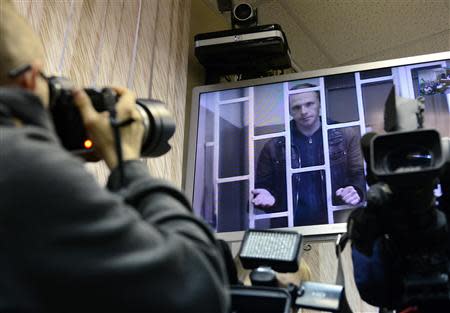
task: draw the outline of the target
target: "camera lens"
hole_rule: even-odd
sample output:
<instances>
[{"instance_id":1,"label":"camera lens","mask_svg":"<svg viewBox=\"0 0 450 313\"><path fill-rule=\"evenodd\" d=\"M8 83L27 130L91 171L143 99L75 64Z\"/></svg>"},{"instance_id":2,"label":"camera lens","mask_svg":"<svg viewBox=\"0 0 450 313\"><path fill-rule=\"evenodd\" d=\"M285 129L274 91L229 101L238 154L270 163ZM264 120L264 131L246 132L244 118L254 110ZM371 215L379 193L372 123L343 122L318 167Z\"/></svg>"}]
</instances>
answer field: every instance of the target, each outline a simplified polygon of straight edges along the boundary
<instances>
[{"instance_id":1,"label":"camera lens","mask_svg":"<svg viewBox=\"0 0 450 313\"><path fill-rule=\"evenodd\" d=\"M143 140L141 155L148 157L155 157L160 156L168 152L171 148L168 141L171 138L175 131L175 121L165 106L161 101L150 99L137 99L137 107L143 119L146 130Z\"/></svg>"},{"instance_id":2,"label":"camera lens","mask_svg":"<svg viewBox=\"0 0 450 313\"><path fill-rule=\"evenodd\" d=\"M392 173L411 172L425 169L429 168L433 166L433 153L424 147L412 145L407 145L409 146L404 146L387 154L385 162L388 172Z\"/></svg>"},{"instance_id":3,"label":"camera lens","mask_svg":"<svg viewBox=\"0 0 450 313\"><path fill-rule=\"evenodd\" d=\"M234 9L233 13L236 19L240 21L245 21L251 18L253 14L253 10L251 6L250 5L246 3L242 3L242 4L237 5Z\"/></svg>"}]
</instances>

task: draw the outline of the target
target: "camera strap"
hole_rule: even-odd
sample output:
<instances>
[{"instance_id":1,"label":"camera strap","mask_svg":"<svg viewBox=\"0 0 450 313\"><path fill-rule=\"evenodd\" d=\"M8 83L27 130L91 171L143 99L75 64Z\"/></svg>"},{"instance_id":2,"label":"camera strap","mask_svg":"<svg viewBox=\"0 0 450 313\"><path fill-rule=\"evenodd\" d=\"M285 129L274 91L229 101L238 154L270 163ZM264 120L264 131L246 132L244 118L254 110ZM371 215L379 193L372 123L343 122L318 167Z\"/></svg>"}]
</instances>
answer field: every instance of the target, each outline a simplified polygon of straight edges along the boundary
<instances>
[{"instance_id":1,"label":"camera strap","mask_svg":"<svg viewBox=\"0 0 450 313\"><path fill-rule=\"evenodd\" d=\"M343 265L342 258L342 253L349 239L348 233L338 235L335 248L336 248L336 254L338 262L336 278L336 285L340 285L343 286L343 293L339 313L354 313L350 307L346 296L345 279L343 268L342 263Z\"/></svg>"},{"instance_id":2,"label":"camera strap","mask_svg":"<svg viewBox=\"0 0 450 313\"><path fill-rule=\"evenodd\" d=\"M120 128L129 125L135 121L132 117L128 119L123 121L119 121L116 119L117 113L114 108L109 111L110 115L110 124L112 128L115 142L115 148L118 160L119 178L121 187L123 187L125 183L125 179L123 159L123 154L120 133Z\"/></svg>"}]
</instances>

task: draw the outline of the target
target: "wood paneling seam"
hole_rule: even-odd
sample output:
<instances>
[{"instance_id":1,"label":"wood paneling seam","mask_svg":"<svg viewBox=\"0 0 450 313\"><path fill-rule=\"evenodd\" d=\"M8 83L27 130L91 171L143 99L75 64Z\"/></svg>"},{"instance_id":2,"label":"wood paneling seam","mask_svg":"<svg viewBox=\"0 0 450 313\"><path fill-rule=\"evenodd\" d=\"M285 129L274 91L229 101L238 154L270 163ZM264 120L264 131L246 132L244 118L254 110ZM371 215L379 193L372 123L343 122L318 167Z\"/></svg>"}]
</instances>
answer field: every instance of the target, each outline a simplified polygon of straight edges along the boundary
<instances>
[{"instance_id":1,"label":"wood paneling seam","mask_svg":"<svg viewBox=\"0 0 450 313\"><path fill-rule=\"evenodd\" d=\"M117 66L116 65L116 61L118 48L119 43L120 33L122 30L122 24L123 25L122 21L124 12L124 8L125 2L122 2L122 8L119 23L118 25L121 25L121 26L118 33L118 38L115 44L113 58L113 67Z\"/></svg>"},{"instance_id":2,"label":"wood paneling seam","mask_svg":"<svg viewBox=\"0 0 450 313\"><path fill-rule=\"evenodd\" d=\"M169 59L171 55L172 57L172 51L174 51L173 46L173 41L172 43L173 36L174 24L174 12L175 0L171 2L171 16L170 20L172 21L170 29L169 42L169 54L170 52ZM171 72L171 68L174 64L176 62L169 62L169 67L167 71L166 70L166 75L167 81L169 81ZM169 96L170 88L166 88L166 94L165 99L169 100ZM175 53L174 53L175 55L177 54Z\"/></svg>"},{"instance_id":3,"label":"wood paneling seam","mask_svg":"<svg viewBox=\"0 0 450 313\"><path fill-rule=\"evenodd\" d=\"M58 75L61 75L62 73L63 66L64 62L64 56L68 42L68 38L71 32L72 26L72 22L74 10L74 0L71 0L70 8L70 12L68 20L64 34L63 45L61 53L60 61L58 67Z\"/></svg>"},{"instance_id":4,"label":"wood paneling seam","mask_svg":"<svg viewBox=\"0 0 450 313\"><path fill-rule=\"evenodd\" d=\"M160 1L157 1L156 13L156 17L154 23L154 24L153 45L151 55L152 53L150 68L150 73L148 89L148 97L153 99L152 94L153 77L154 67L155 52L156 42L157 24L159 9Z\"/></svg>"},{"instance_id":5,"label":"wood paneling seam","mask_svg":"<svg viewBox=\"0 0 450 313\"><path fill-rule=\"evenodd\" d=\"M107 2L106 12L104 18L102 30L102 33L100 37L100 42L97 48L95 60L95 68L93 72L93 78L92 76L91 86L97 86L97 81L100 70L100 62L101 64L100 57L101 51L102 51L105 40L106 34L105 36L106 28L106 24L109 8L110 10L110 1Z\"/></svg>"},{"instance_id":6,"label":"wood paneling seam","mask_svg":"<svg viewBox=\"0 0 450 313\"><path fill-rule=\"evenodd\" d=\"M136 59L138 42L139 37L140 25L141 16L142 4L142 0L139 0L138 14L135 32L135 38L133 47L132 56L131 62L128 74L128 78L127 85L128 88L133 88L132 83L135 72Z\"/></svg>"}]
</instances>

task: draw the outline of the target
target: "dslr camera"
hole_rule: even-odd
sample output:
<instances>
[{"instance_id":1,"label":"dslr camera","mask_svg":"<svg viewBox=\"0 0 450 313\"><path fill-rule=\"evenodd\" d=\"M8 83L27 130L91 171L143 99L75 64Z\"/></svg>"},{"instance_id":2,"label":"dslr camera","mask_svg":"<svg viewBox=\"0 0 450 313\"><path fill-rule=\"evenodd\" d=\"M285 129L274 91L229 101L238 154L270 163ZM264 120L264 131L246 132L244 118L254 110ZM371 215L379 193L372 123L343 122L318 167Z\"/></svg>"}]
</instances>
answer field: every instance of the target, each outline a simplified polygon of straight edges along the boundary
<instances>
[{"instance_id":1,"label":"dslr camera","mask_svg":"<svg viewBox=\"0 0 450 313\"><path fill-rule=\"evenodd\" d=\"M72 92L73 85L70 80L62 77L49 77L48 81L50 92L50 108L56 131L64 147L71 152L81 156L88 161L98 161L93 152L95 147L85 131L80 114L73 101ZM160 156L169 151L171 147L168 142L175 130L175 122L170 113L161 101L149 99L137 99L136 106L143 119L144 129L144 133L141 151L141 157L155 157ZM89 97L96 111L100 112L113 110L118 100L118 96L113 89L107 88L98 89L94 88L86 88L85 91Z\"/></svg>"}]
</instances>

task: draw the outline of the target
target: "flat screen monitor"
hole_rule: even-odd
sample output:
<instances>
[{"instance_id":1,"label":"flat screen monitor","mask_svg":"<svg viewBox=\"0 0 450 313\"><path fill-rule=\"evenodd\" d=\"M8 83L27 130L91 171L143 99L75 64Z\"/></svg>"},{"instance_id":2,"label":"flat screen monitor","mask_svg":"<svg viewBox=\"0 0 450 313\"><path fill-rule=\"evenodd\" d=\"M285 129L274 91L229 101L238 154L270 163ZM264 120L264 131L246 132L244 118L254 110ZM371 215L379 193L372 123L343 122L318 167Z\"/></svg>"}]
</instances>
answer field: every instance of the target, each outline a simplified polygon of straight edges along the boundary
<instances>
[{"instance_id":1,"label":"flat screen monitor","mask_svg":"<svg viewBox=\"0 0 450 313\"><path fill-rule=\"evenodd\" d=\"M425 96L425 127L435 127L442 136L450 136L449 108L450 102L450 51L434 54L349 66L221 84L196 87L193 92L193 97L188 148L188 162L184 179L185 189L192 202L195 213L200 216L223 238L240 240L245 229L293 228L305 235L326 235L345 232L347 217L355 207L364 205L367 186L365 180L365 166L361 153L359 140L368 131L383 132L384 105L394 85L396 96L414 99Z\"/></svg>"}]
</instances>

